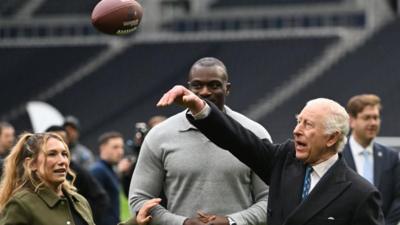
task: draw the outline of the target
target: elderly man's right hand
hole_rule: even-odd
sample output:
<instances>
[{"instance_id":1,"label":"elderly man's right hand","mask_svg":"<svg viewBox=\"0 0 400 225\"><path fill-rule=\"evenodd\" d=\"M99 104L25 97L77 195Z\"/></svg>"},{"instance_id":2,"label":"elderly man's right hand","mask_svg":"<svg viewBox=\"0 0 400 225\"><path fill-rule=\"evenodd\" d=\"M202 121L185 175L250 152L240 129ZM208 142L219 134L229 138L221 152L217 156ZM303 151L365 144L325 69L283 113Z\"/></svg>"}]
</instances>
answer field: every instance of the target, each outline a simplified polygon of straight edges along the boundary
<instances>
[{"instance_id":1,"label":"elderly man's right hand","mask_svg":"<svg viewBox=\"0 0 400 225\"><path fill-rule=\"evenodd\" d=\"M179 85L176 85L171 89L163 95L157 104L158 107L165 107L175 103L184 107L188 108L193 114L197 114L199 112L204 108L205 104L205 103L202 99L192 92L183 86Z\"/></svg>"}]
</instances>

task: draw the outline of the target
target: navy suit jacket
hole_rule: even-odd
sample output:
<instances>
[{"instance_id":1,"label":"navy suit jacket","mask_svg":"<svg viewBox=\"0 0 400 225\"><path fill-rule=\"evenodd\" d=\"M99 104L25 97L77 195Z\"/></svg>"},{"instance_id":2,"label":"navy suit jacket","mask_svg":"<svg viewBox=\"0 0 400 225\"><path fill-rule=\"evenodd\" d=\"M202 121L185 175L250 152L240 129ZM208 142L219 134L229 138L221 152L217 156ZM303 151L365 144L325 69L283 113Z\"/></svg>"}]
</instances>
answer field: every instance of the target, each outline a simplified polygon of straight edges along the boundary
<instances>
[{"instance_id":1,"label":"navy suit jacket","mask_svg":"<svg viewBox=\"0 0 400 225\"><path fill-rule=\"evenodd\" d=\"M90 171L92 174L102 186L106 192L110 201L109 208L105 209L102 215L99 219L99 224L110 225L114 225L120 223L120 206L119 193L120 187L118 175L113 171L112 166L103 160L98 160L100 161L95 162L91 168Z\"/></svg>"},{"instance_id":2,"label":"navy suit jacket","mask_svg":"<svg viewBox=\"0 0 400 225\"><path fill-rule=\"evenodd\" d=\"M375 187L347 166L341 155L338 160L321 179L305 200L301 202L301 195L305 170L304 163L296 159L294 143L290 140L282 144L275 145L266 140L261 140L251 132L223 113L211 103L209 103L212 109L210 115L203 119L195 120L188 114L189 121L194 125L213 142L219 146L229 151L258 174L263 181L270 186L267 214L267 225L327 225L331 224L350 225L380 225L384 224L379 192Z\"/></svg>"},{"instance_id":3,"label":"navy suit jacket","mask_svg":"<svg viewBox=\"0 0 400 225\"><path fill-rule=\"evenodd\" d=\"M386 225L396 225L400 220L400 168L399 155L396 151L375 142L373 146L374 166L374 183L380 192L382 197L382 203L383 201L382 209L385 217ZM346 159L348 165L354 170L356 170L354 159L351 150L349 143L347 143L343 151L344 158Z\"/></svg>"}]
</instances>

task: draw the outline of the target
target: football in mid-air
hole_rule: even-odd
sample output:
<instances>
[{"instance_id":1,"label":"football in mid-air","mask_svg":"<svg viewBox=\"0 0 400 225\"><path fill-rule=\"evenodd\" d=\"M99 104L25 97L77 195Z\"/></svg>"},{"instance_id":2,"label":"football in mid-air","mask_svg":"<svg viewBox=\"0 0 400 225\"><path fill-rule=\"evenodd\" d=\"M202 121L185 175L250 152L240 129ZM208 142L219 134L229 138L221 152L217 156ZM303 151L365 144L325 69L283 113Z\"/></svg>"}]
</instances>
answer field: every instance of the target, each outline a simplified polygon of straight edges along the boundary
<instances>
[{"instance_id":1,"label":"football in mid-air","mask_svg":"<svg viewBox=\"0 0 400 225\"><path fill-rule=\"evenodd\" d=\"M143 8L137 1L133 0L100 0L94 8L91 15L92 24L100 31L107 34L116 35L121 35L128 34L136 30L140 23L142 18L143 12Z\"/></svg>"}]
</instances>

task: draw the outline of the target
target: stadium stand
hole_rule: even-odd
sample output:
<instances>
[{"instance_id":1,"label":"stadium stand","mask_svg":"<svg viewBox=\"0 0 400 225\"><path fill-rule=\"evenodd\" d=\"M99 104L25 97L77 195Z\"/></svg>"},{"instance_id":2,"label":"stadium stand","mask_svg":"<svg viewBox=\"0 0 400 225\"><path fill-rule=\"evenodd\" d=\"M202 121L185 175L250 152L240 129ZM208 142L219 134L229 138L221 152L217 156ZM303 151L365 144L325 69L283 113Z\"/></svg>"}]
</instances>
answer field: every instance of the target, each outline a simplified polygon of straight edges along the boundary
<instances>
[{"instance_id":1,"label":"stadium stand","mask_svg":"<svg viewBox=\"0 0 400 225\"><path fill-rule=\"evenodd\" d=\"M70 1L48 0L47 0L34 12L34 16L53 15L75 15L77 14L90 15L92 10L94 7L98 2L98 0L90 0Z\"/></svg>"},{"instance_id":2,"label":"stadium stand","mask_svg":"<svg viewBox=\"0 0 400 225\"><path fill-rule=\"evenodd\" d=\"M2 103L5 107L0 107L0 114L4 113L11 108L15 107L37 96L42 91L50 87L70 73L78 66L87 62L92 57L105 47L100 45L98 46L59 47L23 48L0 48L0 57L2 74L0 77L0 83L3 84L0 93L2 97Z\"/></svg>"},{"instance_id":3,"label":"stadium stand","mask_svg":"<svg viewBox=\"0 0 400 225\"><path fill-rule=\"evenodd\" d=\"M287 15L269 16L245 17L223 18L195 18L189 19L185 18L173 20L162 25L165 30L180 32L222 31L243 30L275 29L305 27L305 28L318 27L363 27L365 24L365 14L362 12L349 12L351 13L329 14L324 13L317 15Z\"/></svg>"},{"instance_id":4,"label":"stadium stand","mask_svg":"<svg viewBox=\"0 0 400 225\"><path fill-rule=\"evenodd\" d=\"M400 97L399 93L400 81L400 67L398 63L400 56L400 46L397 44L400 39L400 32L397 31L400 27L400 20L399 19L389 24L369 40L360 48L349 54L309 86L288 101L287 101L259 121L273 131L273 136L276 141L283 141L290 137L295 123L294 114L300 111L307 100L318 97L325 97L334 99L345 105L349 97L356 94L369 93L375 93L381 97L384 105L382 123L382 129L380 135L385 136L392 136L400 134L399 124L395 122L400 114Z\"/></svg>"},{"instance_id":5,"label":"stadium stand","mask_svg":"<svg viewBox=\"0 0 400 225\"><path fill-rule=\"evenodd\" d=\"M239 111L245 112L262 98L267 100L276 90L285 91L286 82L300 76L302 70L311 70L310 65L318 66L319 59L338 45L351 48L349 38L357 39L379 26L388 13L382 9L383 0L364 1L354 0L206 0L151 0L141 1L145 10L142 29L125 38L105 36L98 32L91 26L89 13L98 0L65 1L49 0L0 0L0 50L1 70L0 83L5 84L0 92L3 104L0 110L0 119L9 119L19 131L30 129L30 122L26 113L21 113L20 106L45 90L57 89L54 85L72 75L83 65L96 64L100 55L119 44L123 46L106 60L102 61L73 84L44 100L59 109L64 115L73 114L82 121L82 141L94 150L98 134L108 130L119 130L127 137L133 134L134 124L156 114L170 115L182 109L177 107L157 110L155 104L161 94L175 84L185 84L187 71L193 62L203 56L215 56L224 61L228 67L233 85L232 93L228 98L228 105ZM258 120L270 131L274 141L283 141L290 136L295 121L294 116L308 99L316 97L329 97L344 103L349 96L363 92L373 92L381 96L385 104L382 134L388 136L400 136L400 125L394 122L400 113L398 103L399 69L396 64L400 50L397 46L399 21L395 21L380 30L359 48L336 60L314 80ZM13 18L14 13L21 16L21 6L34 2L27 16ZM161 6L156 9L152 8L158 1ZM203 3L201 7L194 6Z\"/></svg>"},{"instance_id":6,"label":"stadium stand","mask_svg":"<svg viewBox=\"0 0 400 225\"><path fill-rule=\"evenodd\" d=\"M262 6L275 5L296 4L313 4L317 3L321 4L332 3L339 3L344 1L342 0L218 0L211 4L211 7L215 8L232 7L247 7Z\"/></svg>"},{"instance_id":7,"label":"stadium stand","mask_svg":"<svg viewBox=\"0 0 400 225\"><path fill-rule=\"evenodd\" d=\"M211 1L206 10L196 12L195 8L191 14L189 10L182 10L186 13L164 20L162 24L162 28L169 31L181 32L190 31L188 32L215 31L255 30L268 29L283 29L325 27L349 27L360 28L366 25L365 11L357 7L352 6L345 0L267 0L263 1L255 0L246 1L242 0L219 0L217 1Z\"/></svg>"},{"instance_id":8,"label":"stadium stand","mask_svg":"<svg viewBox=\"0 0 400 225\"><path fill-rule=\"evenodd\" d=\"M34 24L30 23L14 25L13 24L0 27L0 38L9 38L7 39L17 38L23 36L29 38L33 38L50 37L54 38L61 37L92 36L101 35L101 33L95 29L92 25L86 22L77 21L70 24L58 24L54 26L49 25L45 23L39 24L38 23Z\"/></svg>"},{"instance_id":9,"label":"stadium stand","mask_svg":"<svg viewBox=\"0 0 400 225\"><path fill-rule=\"evenodd\" d=\"M13 15L22 5L28 1L29 0L4 0L0 1L0 17L8 17Z\"/></svg>"},{"instance_id":10,"label":"stadium stand","mask_svg":"<svg viewBox=\"0 0 400 225\"><path fill-rule=\"evenodd\" d=\"M260 95L285 81L294 72L300 69L309 61L318 56L325 47L336 40L335 36L329 38L316 38L278 39L254 41L196 42L134 45L82 81L51 99L49 102L65 114L74 114L83 121L82 139L87 143L95 144L99 134L111 127L119 130L126 134L132 134L134 122L145 121L154 114L164 114L169 115L183 109L176 108L170 109L156 109L155 104L157 99L174 84L186 85L187 73L192 63L201 57L212 55L223 60L227 65L230 72L230 78L233 84L232 94L228 99L228 104L239 111L256 99ZM289 55L281 55L289 51L293 53ZM240 65L236 62L240 59Z\"/></svg>"}]
</instances>

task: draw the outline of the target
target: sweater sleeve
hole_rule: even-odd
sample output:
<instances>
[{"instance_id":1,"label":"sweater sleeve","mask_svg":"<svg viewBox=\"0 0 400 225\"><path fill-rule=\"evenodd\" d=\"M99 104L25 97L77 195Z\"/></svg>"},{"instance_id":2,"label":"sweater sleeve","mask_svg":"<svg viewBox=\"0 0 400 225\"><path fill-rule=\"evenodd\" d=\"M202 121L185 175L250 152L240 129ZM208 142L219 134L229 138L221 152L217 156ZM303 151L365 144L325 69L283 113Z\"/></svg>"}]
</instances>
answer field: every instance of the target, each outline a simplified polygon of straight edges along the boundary
<instances>
[{"instance_id":1,"label":"sweater sleeve","mask_svg":"<svg viewBox=\"0 0 400 225\"><path fill-rule=\"evenodd\" d=\"M165 175L162 160L153 153L147 141L146 140L143 144L138 158L137 165L132 176L129 194L129 202L132 213L136 215L144 203L146 201L155 198L160 197L162 189L162 186ZM152 219L150 224L165 225L182 225L186 217L180 216L172 213L160 205L157 206L151 211Z\"/></svg>"},{"instance_id":2,"label":"sweater sleeve","mask_svg":"<svg viewBox=\"0 0 400 225\"><path fill-rule=\"evenodd\" d=\"M248 208L244 210L228 215L230 217L239 225L244 225L248 224L255 225L263 225L267 224L266 220L267 220L268 193L269 188L253 171L252 174L252 196L254 200L253 204Z\"/></svg>"}]
</instances>

